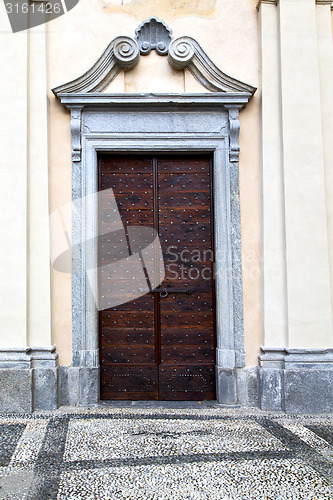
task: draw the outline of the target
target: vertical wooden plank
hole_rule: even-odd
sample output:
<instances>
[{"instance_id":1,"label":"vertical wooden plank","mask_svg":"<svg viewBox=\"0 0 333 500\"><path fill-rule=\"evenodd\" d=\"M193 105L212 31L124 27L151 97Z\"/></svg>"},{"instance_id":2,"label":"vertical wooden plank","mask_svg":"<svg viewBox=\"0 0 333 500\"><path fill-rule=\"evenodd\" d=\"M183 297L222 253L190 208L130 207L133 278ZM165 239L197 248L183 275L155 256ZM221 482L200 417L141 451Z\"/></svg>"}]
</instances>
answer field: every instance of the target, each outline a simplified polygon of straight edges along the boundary
<instances>
[{"instance_id":1,"label":"vertical wooden plank","mask_svg":"<svg viewBox=\"0 0 333 500\"><path fill-rule=\"evenodd\" d=\"M198 400L215 399L215 337L213 283L213 252L212 235L213 231L211 205L211 171L209 158L197 157L159 159L159 232L166 265L166 278L163 284L170 291L167 297L160 298L161 320L161 362L159 366L159 398L163 400Z\"/></svg>"},{"instance_id":2,"label":"vertical wooden plank","mask_svg":"<svg viewBox=\"0 0 333 500\"><path fill-rule=\"evenodd\" d=\"M155 315L154 296L150 294L99 312L101 379L101 399L129 399L134 400L147 399L157 399L158 395L155 328ZM153 159L122 157L100 157L99 188L102 193L100 205L100 215L101 233L99 245L99 287L104 296L109 293L112 300L114 290L119 288L125 281L130 293L138 276L124 265L124 272L114 280L103 267L113 259L116 265L120 267L131 254L131 246L128 236L128 228L136 226L154 226L153 191ZM119 215L114 213L114 203L113 196L115 197L123 228L115 231L112 223Z\"/></svg>"}]
</instances>

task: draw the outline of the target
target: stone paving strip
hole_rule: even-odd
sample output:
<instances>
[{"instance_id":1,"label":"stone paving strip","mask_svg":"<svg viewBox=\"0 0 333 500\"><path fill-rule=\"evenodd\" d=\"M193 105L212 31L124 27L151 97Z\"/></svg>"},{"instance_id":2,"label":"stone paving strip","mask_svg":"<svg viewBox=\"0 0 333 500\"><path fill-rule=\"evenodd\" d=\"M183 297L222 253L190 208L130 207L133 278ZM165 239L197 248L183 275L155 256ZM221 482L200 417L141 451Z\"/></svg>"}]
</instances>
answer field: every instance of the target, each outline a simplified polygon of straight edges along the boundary
<instances>
[{"instance_id":1,"label":"stone paving strip","mask_svg":"<svg viewBox=\"0 0 333 500\"><path fill-rule=\"evenodd\" d=\"M293 416L280 413L265 413L258 410L245 411L239 408L228 409L212 405L186 405L179 407L168 404L157 406L127 404L122 406L110 404L91 408L62 408L53 412L35 413L31 415L0 415L0 499L23 500L103 499L210 500L333 500L333 417L328 415L312 415Z\"/></svg>"}]
</instances>

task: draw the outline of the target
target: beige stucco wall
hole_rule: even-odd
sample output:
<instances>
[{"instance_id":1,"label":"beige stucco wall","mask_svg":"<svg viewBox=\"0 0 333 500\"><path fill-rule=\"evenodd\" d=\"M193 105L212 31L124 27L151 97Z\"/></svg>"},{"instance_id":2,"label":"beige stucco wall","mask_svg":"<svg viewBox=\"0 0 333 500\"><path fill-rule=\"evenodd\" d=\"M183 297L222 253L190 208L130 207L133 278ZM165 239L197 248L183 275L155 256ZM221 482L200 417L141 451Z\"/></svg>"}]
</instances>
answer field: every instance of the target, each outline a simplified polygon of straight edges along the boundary
<instances>
[{"instance_id":1,"label":"beige stucco wall","mask_svg":"<svg viewBox=\"0 0 333 500\"><path fill-rule=\"evenodd\" d=\"M80 0L79 5L69 13L48 24L48 81L51 88L67 82L81 75L95 62L111 39L119 35L134 36L135 28L143 21L153 15L165 21L173 31L174 37L185 35L194 37L218 66L227 74L255 86L259 87L259 56L256 2L252 0L210 0L204 1L156 0ZM261 324L260 231L260 172L259 149L259 108L260 88L247 108L241 112L240 159L240 178L245 341L247 365L256 365L262 337ZM71 201L71 143L69 125L69 114L50 93L49 98L50 132L50 205L52 211ZM139 66L130 73L119 75L107 90L117 92L158 91L162 92L205 91L188 73L176 72L168 65L167 59L153 53L147 57L142 57ZM71 275L53 271L52 282L52 328L61 364L71 364Z\"/></svg>"}]
</instances>

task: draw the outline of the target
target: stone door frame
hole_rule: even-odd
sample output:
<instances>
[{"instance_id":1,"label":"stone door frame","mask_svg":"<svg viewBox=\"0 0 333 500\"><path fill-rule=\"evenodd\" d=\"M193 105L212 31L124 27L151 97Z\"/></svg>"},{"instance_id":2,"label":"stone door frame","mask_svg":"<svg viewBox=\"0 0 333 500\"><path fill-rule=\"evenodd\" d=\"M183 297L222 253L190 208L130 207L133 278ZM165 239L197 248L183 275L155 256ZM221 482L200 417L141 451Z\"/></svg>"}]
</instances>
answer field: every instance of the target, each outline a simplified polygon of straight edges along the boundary
<instances>
[{"instance_id":1,"label":"stone door frame","mask_svg":"<svg viewBox=\"0 0 333 500\"><path fill-rule=\"evenodd\" d=\"M89 242L73 247L72 300L72 326L73 368L77 368L79 380L79 402L84 405L95 404L99 402L99 378L98 313L94 297L97 293L98 282L97 257L98 247L97 243L98 211L97 205L98 157L99 153L157 153L180 152L213 154L214 231L215 249L217 351L216 356L216 389L218 402L226 404L235 404L239 401L237 371L245 366L243 321L242 282L239 196L239 110L247 104L251 94L243 93L172 94L168 95L148 94L91 94L61 94L61 100L71 111L72 151L73 168L72 173L73 200L77 200L72 221L73 241ZM88 281L85 269L93 270Z\"/></svg>"}]
</instances>

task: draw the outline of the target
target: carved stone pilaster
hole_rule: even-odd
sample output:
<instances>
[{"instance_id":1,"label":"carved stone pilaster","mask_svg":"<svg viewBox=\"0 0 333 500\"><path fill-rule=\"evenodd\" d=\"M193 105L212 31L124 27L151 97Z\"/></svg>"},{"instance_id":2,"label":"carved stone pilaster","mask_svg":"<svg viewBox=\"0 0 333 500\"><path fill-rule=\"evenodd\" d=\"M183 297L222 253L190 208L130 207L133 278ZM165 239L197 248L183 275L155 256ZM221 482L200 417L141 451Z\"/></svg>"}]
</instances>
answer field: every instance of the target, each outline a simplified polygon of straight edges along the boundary
<instances>
[{"instance_id":1,"label":"carved stone pilaster","mask_svg":"<svg viewBox=\"0 0 333 500\"><path fill-rule=\"evenodd\" d=\"M82 107L76 107L71 109L71 117L70 126L72 137L72 162L81 162L81 127Z\"/></svg>"},{"instance_id":2,"label":"carved stone pilaster","mask_svg":"<svg viewBox=\"0 0 333 500\"><path fill-rule=\"evenodd\" d=\"M239 162L239 154L240 150L239 141L240 123L239 118L239 109L236 107L230 107L226 106L229 111L229 127L230 131L229 142L230 140L229 147L229 158L232 163Z\"/></svg>"},{"instance_id":3,"label":"carved stone pilaster","mask_svg":"<svg viewBox=\"0 0 333 500\"><path fill-rule=\"evenodd\" d=\"M239 111L242 106L236 105L226 105L225 107L229 112L229 137L230 187L230 201L231 233L231 241L233 269L233 285L234 289L233 306L233 327L236 334L234 338L235 360L235 364L236 368L243 368L245 365L244 332L243 312L242 305L243 301L242 290L242 273L241 242L240 231L236 231L235 228L240 228L241 223L240 216L239 191L239 154L240 150L239 143L240 124L239 115Z\"/></svg>"}]
</instances>

